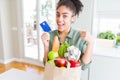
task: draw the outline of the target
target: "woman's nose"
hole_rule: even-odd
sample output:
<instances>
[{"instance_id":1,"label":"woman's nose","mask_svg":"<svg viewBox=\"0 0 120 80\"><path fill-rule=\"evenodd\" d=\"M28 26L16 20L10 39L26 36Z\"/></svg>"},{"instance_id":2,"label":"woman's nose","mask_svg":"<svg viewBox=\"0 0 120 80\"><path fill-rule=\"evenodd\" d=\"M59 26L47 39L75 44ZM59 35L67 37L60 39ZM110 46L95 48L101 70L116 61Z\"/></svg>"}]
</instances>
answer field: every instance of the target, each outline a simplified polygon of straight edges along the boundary
<instances>
[{"instance_id":1,"label":"woman's nose","mask_svg":"<svg viewBox=\"0 0 120 80\"><path fill-rule=\"evenodd\" d=\"M60 15L58 18L57 16L57 21L62 21L63 19L62 15L61 17Z\"/></svg>"}]
</instances>

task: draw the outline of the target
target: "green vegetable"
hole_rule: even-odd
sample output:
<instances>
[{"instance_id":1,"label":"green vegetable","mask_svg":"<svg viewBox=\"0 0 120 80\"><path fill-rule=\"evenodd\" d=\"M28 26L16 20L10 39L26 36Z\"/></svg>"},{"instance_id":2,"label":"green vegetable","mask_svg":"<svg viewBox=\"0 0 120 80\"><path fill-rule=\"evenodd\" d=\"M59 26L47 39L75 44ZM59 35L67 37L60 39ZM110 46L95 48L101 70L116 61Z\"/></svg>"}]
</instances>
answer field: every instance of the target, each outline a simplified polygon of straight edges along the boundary
<instances>
[{"instance_id":1,"label":"green vegetable","mask_svg":"<svg viewBox=\"0 0 120 80\"><path fill-rule=\"evenodd\" d=\"M103 39L107 39L112 40L116 38L115 33L114 35L111 31L107 31L105 32L101 32L98 36L98 38Z\"/></svg>"},{"instance_id":2,"label":"green vegetable","mask_svg":"<svg viewBox=\"0 0 120 80\"><path fill-rule=\"evenodd\" d=\"M65 54L67 52L67 48L73 44L69 44L65 41L61 46L60 44L59 52L58 50L59 56L64 56L64 52Z\"/></svg>"},{"instance_id":3,"label":"green vegetable","mask_svg":"<svg viewBox=\"0 0 120 80\"><path fill-rule=\"evenodd\" d=\"M120 36L118 36L116 41L118 42L116 43L120 43Z\"/></svg>"},{"instance_id":4,"label":"green vegetable","mask_svg":"<svg viewBox=\"0 0 120 80\"><path fill-rule=\"evenodd\" d=\"M120 46L120 36L117 36L116 43L117 46Z\"/></svg>"},{"instance_id":5,"label":"green vegetable","mask_svg":"<svg viewBox=\"0 0 120 80\"><path fill-rule=\"evenodd\" d=\"M106 35L104 33L100 33L98 36L98 38L100 38L105 39Z\"/></svg>"}]
</instances>

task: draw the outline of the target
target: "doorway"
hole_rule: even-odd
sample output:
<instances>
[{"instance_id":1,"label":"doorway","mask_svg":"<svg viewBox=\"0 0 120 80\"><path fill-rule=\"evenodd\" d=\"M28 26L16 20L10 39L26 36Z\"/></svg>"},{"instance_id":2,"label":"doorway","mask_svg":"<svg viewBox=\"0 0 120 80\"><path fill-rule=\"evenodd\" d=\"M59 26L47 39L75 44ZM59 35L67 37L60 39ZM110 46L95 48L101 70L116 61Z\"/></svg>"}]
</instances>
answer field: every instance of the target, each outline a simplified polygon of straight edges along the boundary
<instances>
[{"instance_id":1,"label":"doorway","mask_svg":"<svg viewBox=\"0 0 120 80\"><path fill-rule=\"evenodd\" d=\"M29 58L36 59L37 61L38 57L38 42L37 37L38 39L37 34L38 36L37 32L36 19L36 12L37 14L36 9L36 0L30 0L32 1L27 0L23 0L23 21L24 35L24 56Z\"/></svg>"},{"instance_id":2,"label":"doorway","mask_svg":"<svg viewBox=\"0 0 120 80\"><path fill-rule=\"evenodd\" d=\"M40 26L39 24L43 22L44 21L46 21L50 26L53 31L55 28L55 24L56 26L55 21L56 13L55 8L56 10L55 5L56 4L55 0L22 0L23 21L23 32L24 48L24 58L29 58L29 59L38 61L38 62L43 60L44 52L44 48L40 37L43 32L44 32Z\"/></svg>"}]
</instances>

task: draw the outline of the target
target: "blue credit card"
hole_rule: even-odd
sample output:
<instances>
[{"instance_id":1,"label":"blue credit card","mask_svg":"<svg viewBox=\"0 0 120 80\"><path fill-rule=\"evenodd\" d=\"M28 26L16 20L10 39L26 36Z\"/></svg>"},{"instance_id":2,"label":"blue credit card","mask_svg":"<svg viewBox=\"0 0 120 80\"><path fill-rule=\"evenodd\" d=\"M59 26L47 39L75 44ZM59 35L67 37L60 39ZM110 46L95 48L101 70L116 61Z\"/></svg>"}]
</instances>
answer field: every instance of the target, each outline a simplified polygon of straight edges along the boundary
<instances>
[{"instance_id":1,"label":"blue credit card","mask_svg":"<svg viewBox=\"0 0 120 80\"><path fill-rule=\"evenodd\" d=\"M43 31L48 32L52 31L51 30L51 29L47 22L45 21L41 23L40 24L40 25L43 30Z\"/></svg>"}]
</instances>

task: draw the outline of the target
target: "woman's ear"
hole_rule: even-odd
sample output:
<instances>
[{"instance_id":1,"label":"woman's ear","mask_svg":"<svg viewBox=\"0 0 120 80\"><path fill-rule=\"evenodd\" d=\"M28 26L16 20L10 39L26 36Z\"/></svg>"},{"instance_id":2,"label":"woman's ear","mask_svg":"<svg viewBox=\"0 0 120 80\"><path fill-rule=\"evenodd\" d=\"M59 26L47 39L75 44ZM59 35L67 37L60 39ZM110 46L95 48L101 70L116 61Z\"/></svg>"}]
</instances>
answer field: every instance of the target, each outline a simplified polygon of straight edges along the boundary
<instances>
[{"instance_id":1,"label":"woman's ear","mask_svg":"<svg viewBox=\"0 0 120 80\"><path fill-rule=\"evenodd\" d=\"M72 16L72 23L76 20L76 16L74 16L76 15Z\"/></svg>"}]
</instances>

